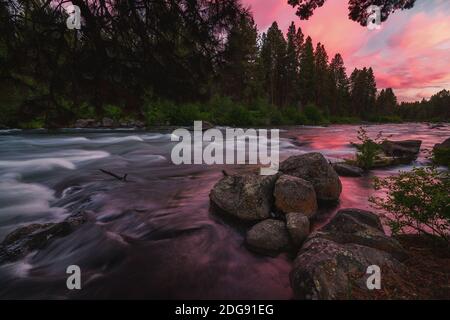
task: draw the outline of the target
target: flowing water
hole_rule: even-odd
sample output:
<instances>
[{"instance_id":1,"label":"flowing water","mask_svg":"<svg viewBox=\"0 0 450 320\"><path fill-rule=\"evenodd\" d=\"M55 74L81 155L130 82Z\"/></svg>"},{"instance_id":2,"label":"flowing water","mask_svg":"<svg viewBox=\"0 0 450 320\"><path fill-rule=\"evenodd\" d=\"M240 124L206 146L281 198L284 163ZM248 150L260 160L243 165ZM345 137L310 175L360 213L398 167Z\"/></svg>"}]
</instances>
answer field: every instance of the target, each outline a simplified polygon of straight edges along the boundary
<instances>
[{"instance_id":1,"label":"flowing water","mask_svg":"<svg viewBox=\"0 0 450 320\"><path fill-rule=\"evenodd\" d=\"M86 211L90 219L72 234L52 241L45 249L35 252L16 262L0 265L0 298L121 298L288 299L292 297L288 278L292 261L286 254L276 258L262 257L249 252L243 245L245 233L225 223L209 211L209 190L221 178L223 166L191 165L174 166L169 156L175 143L171 141L171 132L143 132L126 130L100 131L68 130L57 133L14 131L0 131L0 241L11 231L25 224L60 221L73 212ZM338 207L321 210L315 221L315 227L325 223L339 208L350 207L370 209L367 199L372 193L370 175L385 176L426 163L426 150L450 136L450 126L432 129L425 124L402 124L398 125L373 125L365 127L372 136L381 131L395 140L418 139L423 141L421 154L414 164L374 171L368 176L360 178L342 178L343 190ZM332 161L353 156L356 150L348 143L356 140L357 126L338 125L326 127L298 127L284 128L281 133L280 151L282 160L291 155L315 151L321 152ZM66 288L66 268L70 265L79 265L82 272L82 289L70 291ZM122 182L98 170L103 169L122 175L126 173L128 182ZM243 168L230 166L226 169L238 171Z\"/></svg>"}]
</instances>

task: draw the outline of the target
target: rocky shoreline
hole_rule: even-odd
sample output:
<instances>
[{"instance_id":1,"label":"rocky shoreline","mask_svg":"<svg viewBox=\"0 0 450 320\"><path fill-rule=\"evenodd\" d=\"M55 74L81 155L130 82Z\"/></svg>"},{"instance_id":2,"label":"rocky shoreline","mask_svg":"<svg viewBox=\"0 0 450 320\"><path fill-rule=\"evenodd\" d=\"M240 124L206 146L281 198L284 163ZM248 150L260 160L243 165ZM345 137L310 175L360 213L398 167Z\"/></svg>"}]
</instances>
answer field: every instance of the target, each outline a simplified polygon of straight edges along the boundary
<instances>
[{"instance_id":1,"label":"rocky shoreline","mask_svg":"<svg viewBox=\"0 0 450 320\"><path fill-rule=\"evenodd\" d=\"M383 273L396 276L386 277L383 286L388 287L395 286L394 280L406 284L412 269L404 262L410 260L410 255L398 240L386 235L379 217L375 213L353 208L341 209L326 226L310 234L310 220L322 204L339 201L342 185L336 171L344 171L346 176L358 176L363 173L352 167L342 167L329 164L321 153L311 153L291 157L281 163L280 172L274 176L241 175L225 176L211 190L210 197L212 208L222 214L251 226L246 230L245 245L251 252L273 257L284 251L295 257L289 281L297 299L335 299L376 298L380 296L375 293L371 296L367 284L369 266L379 266ZM416 297L413 291L420 290L421 283L411 285L416 289L401 288L394 294L382 298L399 298ZM445 286L439 290L447 290Z\"/></svg>"}]
</instances>

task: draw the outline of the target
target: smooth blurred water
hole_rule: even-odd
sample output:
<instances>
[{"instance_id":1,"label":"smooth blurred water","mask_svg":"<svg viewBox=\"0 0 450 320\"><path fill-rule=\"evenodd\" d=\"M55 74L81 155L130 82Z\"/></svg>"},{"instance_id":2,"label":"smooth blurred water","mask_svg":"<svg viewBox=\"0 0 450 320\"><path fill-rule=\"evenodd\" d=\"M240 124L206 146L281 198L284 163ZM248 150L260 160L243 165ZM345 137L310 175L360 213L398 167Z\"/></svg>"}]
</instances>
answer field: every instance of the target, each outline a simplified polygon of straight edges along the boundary
<instances>
[{"instance_id":1,"label":"smooth blurred water","mask_svg":"<svg viewBox=\"0 0 450 320\"><path fill-rule=\"evenodd\" d=\"M67 130L59 133L0 131L0 239L19 226L34 223L61 221L71 213L82 210L89 212L89 221L69 236L52 241L49 246L18 261L0 266L0 298L160 298L287 299L292 297L288 276L292 261L285 255L269 258L251 254L243 245L244 233L209 212L209 191L221 177L223 168L237 172L248 169L244 166L172 165L169 154L176 142L171 142L171 132L101 131ZM315 151L321 152L332 161L353 156L355 151L348 142L356 140L357 126L341 125L326 127L300 127L282 128L280 145L281 160L291 155ZM395 140L418 139L423 141L421 154L415 164L373 171L372 175L385 176L426 163L426 150L450 136L450 126L430 130L426 124L366 125L369 134L375 135L379 130ZM373 192L369 176L359 178L342 178L343 190L339 205L334 208L323 208L315 220L315 227L322 225L340 208L351 207L370 209L367 199ZM73 264L80 265L82 272L82 290L69 291L66 287L66 267ZM105 169L120 175L128 174L128 183L121 182L99 171Z\"/></svg>"}]
</instances>

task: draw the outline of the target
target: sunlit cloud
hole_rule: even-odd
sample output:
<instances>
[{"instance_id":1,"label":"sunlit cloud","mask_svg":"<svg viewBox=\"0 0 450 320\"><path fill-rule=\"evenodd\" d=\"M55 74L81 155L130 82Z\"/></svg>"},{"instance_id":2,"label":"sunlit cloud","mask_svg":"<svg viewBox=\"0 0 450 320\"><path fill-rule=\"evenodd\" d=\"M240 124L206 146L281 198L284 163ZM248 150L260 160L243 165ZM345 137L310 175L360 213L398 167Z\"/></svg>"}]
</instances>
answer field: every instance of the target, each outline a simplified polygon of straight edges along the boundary
<instances>
[{"instance_id":1,"label":"sunlit cloud","mask_svg":"<svg viewBox=\"0 0 450 320\"><path fill-rule=\"evenodd\" d=\"M444 88L450 89L450 1L440 0L418 0L415 7L410 10L396 12L383 24L381 30L371 31L348 19L347 0L337 0L329 1L321 8L317 9L312 17L306 21L300 20L295 14L295 9L288 5L286 0L243 0L244 4L251 7L260 31L266 31L273 21L277 21L281 30L286 31L292 20L300 26L305 34L310 35L315 43L320 42L324 44L331 59L334 54L338 52L342 54L349 74L354 68L373 67L379 88L392 87L401 101L410 101L429 97Z\"/></svg>"}]
</instances>

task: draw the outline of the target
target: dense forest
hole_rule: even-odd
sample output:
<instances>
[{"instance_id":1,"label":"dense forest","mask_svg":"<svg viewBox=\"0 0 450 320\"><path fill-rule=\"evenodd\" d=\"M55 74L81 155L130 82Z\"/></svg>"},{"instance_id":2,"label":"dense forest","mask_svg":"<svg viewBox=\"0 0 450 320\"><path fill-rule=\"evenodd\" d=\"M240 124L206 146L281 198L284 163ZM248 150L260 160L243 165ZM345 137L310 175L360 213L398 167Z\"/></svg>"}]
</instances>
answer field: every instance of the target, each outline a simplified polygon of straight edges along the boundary
<instances>
[{"instance_id":1,"label":"dense forest","mask_svg":"<svg viewBox=\"0 0 450 320\"><path fill-rule=\"evenodd\" d=\"M67 29L66 0L0 1L0 126L29 128L70 126L79 118L99 119L105 117L118 121L126 119L139 119L150 125L184 125L198 119L218 124L239 125L255 125L302 124L338 122L422 120L449 120L450 92L445 90L435 95L428 101L399 104L392 88L377 90L373 68L366 67L347 73L342 56L329 57L323 44L312 45L314 41L292 23L285 35L275 21L265 33L259 34L250 9L243 7L239 0L154 0L71 0L81 11L81 29Z\"/></svg>"}]
</instances>

